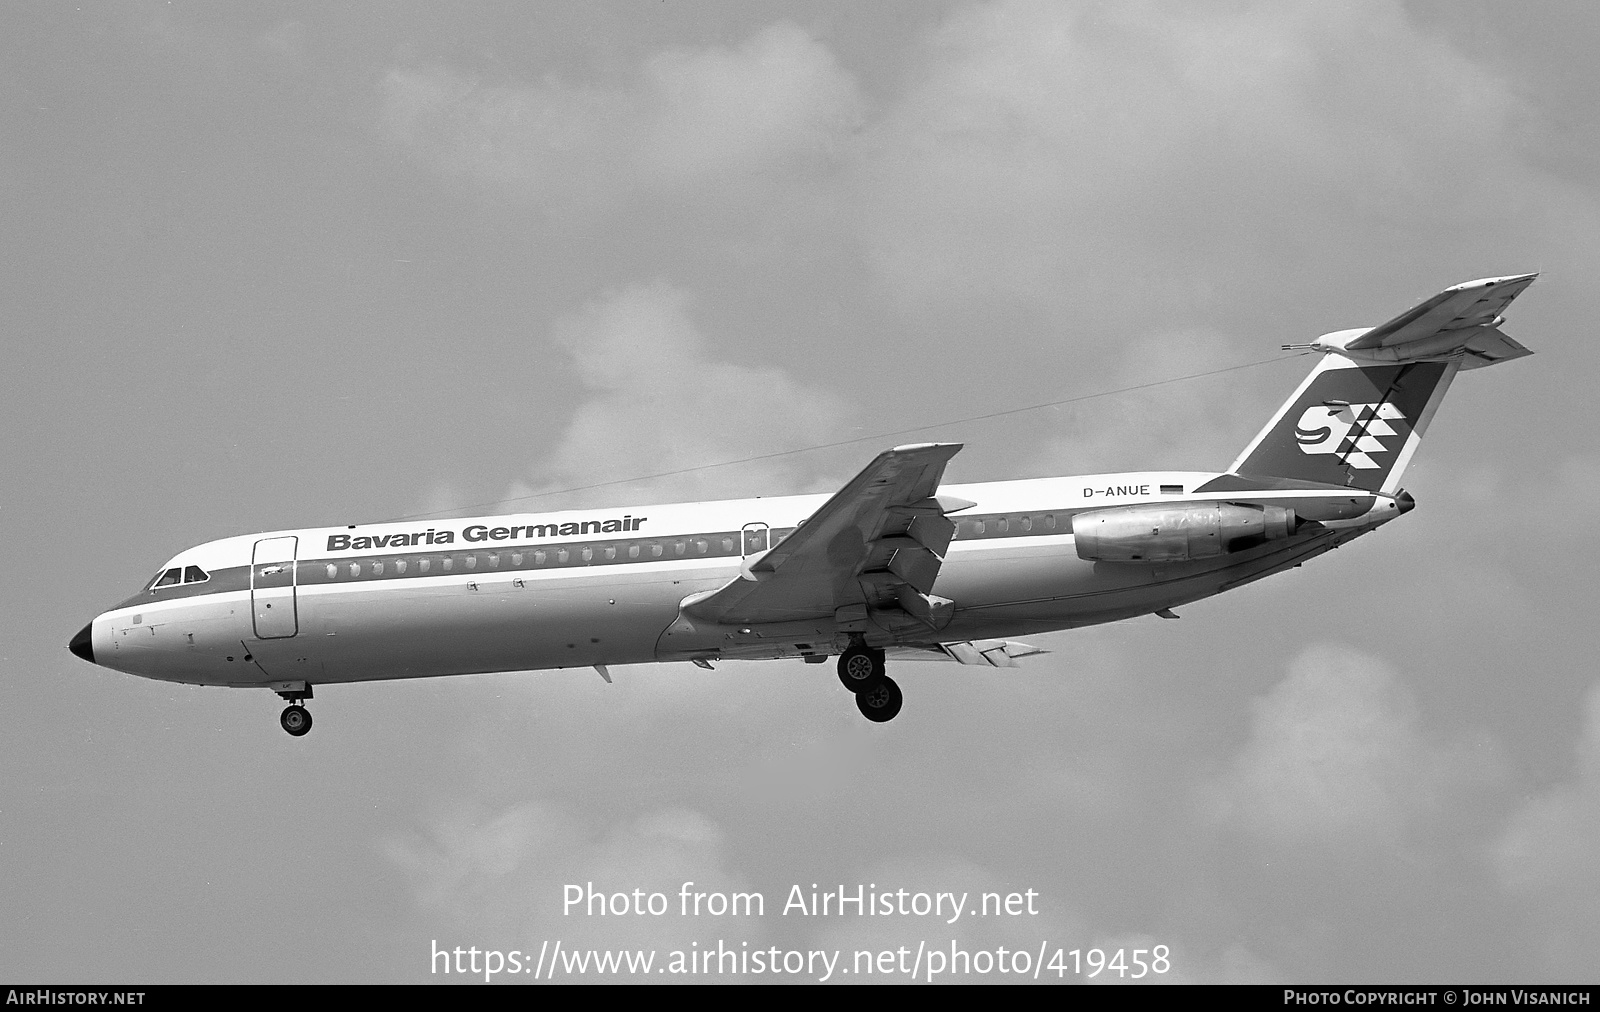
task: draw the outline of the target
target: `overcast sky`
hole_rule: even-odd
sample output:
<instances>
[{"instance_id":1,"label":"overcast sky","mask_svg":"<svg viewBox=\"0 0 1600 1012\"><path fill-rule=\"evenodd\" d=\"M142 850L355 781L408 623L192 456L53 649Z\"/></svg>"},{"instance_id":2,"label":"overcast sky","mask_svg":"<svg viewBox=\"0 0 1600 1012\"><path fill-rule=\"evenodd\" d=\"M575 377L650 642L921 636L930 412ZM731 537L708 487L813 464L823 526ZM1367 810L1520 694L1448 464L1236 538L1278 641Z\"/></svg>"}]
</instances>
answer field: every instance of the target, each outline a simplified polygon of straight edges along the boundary
<instances>
[{"instance_id":1,"label":"overcast sky","mask_svg":"<svg viewBox=\"0 0 1600 1012\"><path fill-rule=\"evenodd\" d=\"M0 586L0 978L58 981L429 981L430 946L770 946L1171 947L1171 979L1194 981L1593 981L1600 944L1600 702L1593 505L1600 496L1595 279L1600 276L1600 13L1587 4L1361 3L809 3L9 5L0 16L0 311L4 311L0 512L11 562ZM953 420L1279 357L1278 345L1385 320L1452 283L1540 270L1505 325L1536 357L1460 377L1406 478L1414 513L1306 567L1155 618L1032 639L1053 652L1014 672L903 664L903 715L869 726L827 668L784 662L582 670L319 687L310 736L288 738L270 692L172 686L88 666L65 651L67 639L186 546L232 534L383 519L620 480L607 488L521 500L515 509L831 491L882 448L915 438L965 441L946 476L959 482L1154 467L1224 468L1312 364L1303 356L1132 394L964 424ZM778 913L792 883L961 891L1037 890L1039 914L1011 920L806 919ZM766 895L762 919L563 917L563 884L675 892L683 880ZM640 476L927 426L923 431L657 479Z\"/></svg>"}]
</instances>

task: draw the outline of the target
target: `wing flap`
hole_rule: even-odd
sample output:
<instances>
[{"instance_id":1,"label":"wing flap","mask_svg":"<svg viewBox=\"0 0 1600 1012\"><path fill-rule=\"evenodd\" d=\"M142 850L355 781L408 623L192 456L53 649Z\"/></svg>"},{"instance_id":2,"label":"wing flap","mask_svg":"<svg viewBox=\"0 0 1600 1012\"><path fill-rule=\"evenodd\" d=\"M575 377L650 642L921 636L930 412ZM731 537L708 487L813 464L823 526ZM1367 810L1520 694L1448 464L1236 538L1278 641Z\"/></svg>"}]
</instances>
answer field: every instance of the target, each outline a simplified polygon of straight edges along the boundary
<instances>
[{"instance_id":1,"label":"wing flap","mask_svg":"<svg viewBox=\"0 0 1600 1012\"><path fill-rule=\"evenodd\" d=\"M889 652L901 659L912 660L952 661L965 665L986 667L1017 668L1019 659L1046 654L1050 651L1017 641L991 640L976 640L935 644L928 647L910 647L890 648Z\"/></svg>"}]
</instances>

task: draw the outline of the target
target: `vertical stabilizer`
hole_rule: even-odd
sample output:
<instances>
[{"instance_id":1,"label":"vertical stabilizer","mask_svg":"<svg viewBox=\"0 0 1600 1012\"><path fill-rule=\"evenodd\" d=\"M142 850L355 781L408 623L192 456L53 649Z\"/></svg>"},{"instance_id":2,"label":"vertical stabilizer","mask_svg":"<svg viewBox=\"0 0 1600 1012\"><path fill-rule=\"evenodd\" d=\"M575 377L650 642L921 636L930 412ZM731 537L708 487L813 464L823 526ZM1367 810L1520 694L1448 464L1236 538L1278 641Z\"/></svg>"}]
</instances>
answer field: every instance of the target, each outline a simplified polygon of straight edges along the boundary
<instances>
[{"instance_id":1,"label":"vertical stabilizer","mask_svg":"<svg viewBox=\"0 0 1600 1012\"><path fill-rule=\"evenodd\" d=\"M1460 365L1452 361L1378 365L1363 364L1332 353L1325 358L1229 469L1234 473L1306 480L1388 493L1398 488L1401 476Z\"/></svg>"}]
</instances>

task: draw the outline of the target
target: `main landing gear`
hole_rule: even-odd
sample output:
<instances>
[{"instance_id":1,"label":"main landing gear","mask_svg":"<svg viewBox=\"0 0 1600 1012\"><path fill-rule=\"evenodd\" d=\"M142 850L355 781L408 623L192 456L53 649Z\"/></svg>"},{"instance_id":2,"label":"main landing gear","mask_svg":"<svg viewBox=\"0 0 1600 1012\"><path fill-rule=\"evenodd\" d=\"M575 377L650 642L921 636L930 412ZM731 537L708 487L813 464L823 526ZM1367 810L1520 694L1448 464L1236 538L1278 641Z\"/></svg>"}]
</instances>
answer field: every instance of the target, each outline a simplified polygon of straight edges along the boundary
<instances>
[{"instance_id":1,"label":"main landing gear","mask_svg":"<svg viewBox=\"0 0 1600 1012\"><path fill-rule=\"evenodd\" d=\"M886 675L884 651L857 643L848 648L839 658L838 669L840 679L844 686L854 694L858 710L869 720L882 723L891 720L901 711L903 696L897 684Z\"/></svg>"},{"instance_id":2,"label":"main landing gear","mask_svg":"<svg viewBox=\"0 0 1600 1012\"><path fill-rule=\"evenodd\" d=\"M296 737L304 736L310 731L313 723L312 716L302 704L303 700L313 698L312 685L306 684L303 690L282 691L278 692L279 696L291 704L284 709L280 716L280 724L287 733Z\"/></svg>"}]
</instances>

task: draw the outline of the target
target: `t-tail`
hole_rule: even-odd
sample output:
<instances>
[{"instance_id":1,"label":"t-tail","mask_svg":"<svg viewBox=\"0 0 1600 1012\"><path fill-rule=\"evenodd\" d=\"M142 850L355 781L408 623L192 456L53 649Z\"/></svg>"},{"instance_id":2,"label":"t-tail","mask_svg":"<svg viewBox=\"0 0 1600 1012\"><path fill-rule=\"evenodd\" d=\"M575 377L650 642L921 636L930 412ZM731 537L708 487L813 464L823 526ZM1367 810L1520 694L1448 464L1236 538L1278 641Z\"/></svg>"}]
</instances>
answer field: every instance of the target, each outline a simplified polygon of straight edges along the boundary
<instances>
[{"instance_id":1,"label":"t-tail","mask_svg":"<svg viewBox=\"0 0 1600 1012\"><path fill-rule=\"evenodd\" d=\"M1302 480L1392 494L1457 372L1530 355L1530 351L1499 330L1507 305L1537 277L1536 273L1468 282L1450 288L1381 326L1336 332L1305 345L1286 345L1284 349L1306 348L1326 355L1228 470L1241 475Z\"/></svg>"}]
</instances>

